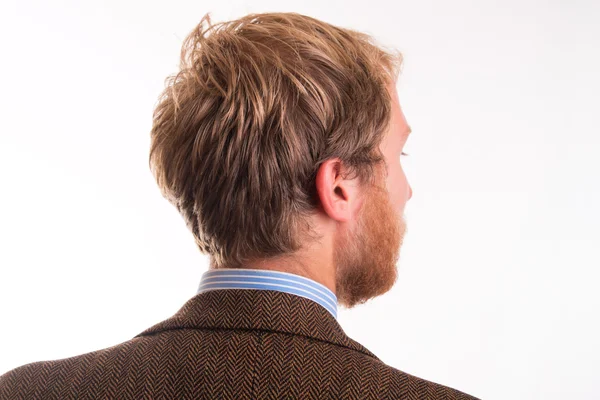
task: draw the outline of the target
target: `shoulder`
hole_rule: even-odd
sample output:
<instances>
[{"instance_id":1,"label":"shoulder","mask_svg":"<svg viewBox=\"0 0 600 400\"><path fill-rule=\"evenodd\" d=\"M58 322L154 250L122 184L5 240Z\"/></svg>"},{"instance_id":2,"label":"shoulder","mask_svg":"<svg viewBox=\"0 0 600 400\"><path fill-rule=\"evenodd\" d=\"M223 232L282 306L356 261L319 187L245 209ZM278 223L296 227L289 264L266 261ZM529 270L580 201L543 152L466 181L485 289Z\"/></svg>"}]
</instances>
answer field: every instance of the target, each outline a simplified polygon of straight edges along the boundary
<instances>
[{"instance_id":1,"label":"shoulder","mask_svg":"<svg viewBox=\"0 0 600 400\"><path fill-rule=\"evenodd\" d=\"M479 400L478 398L454 388L409 374L384 363L365 347L351 348L317 340L295 336L280 335L275 333L270 335L282 342L277 346L270 346L269 358L293 360L294 374L303 377L303 382L309 382L311 387L326 381L332 398L391 399L416 400ZM318 370L318 379L310 379ZM269 382L275 386L277 382ZM278 363L272 362L271 367ZM309 345L304 344L307 340Z\"/></svg>"},{"instance_id":2,"label":"shoulder","mask_svg":"<svg viewBox=\"0 0 600 400\"><path fill-rule=\"evenodd\" d=\"M77 389L81 383L94 384L88 380L94 378L94 371L100 369L112 360L121 356L143 339L136 338L131 340L106 348L66 358L33 362L19 366L0 375L0 399L51 399L75 398L77 394L72 391Z\"/></svg>"},{"instance_id":3,"label":"shoulder","mask_svg":"<svg viewBox=\"0 0 600 400\"><path fill-rule=\"evenodd\" d=\"M437 399L452 400L479 400L478 398L451 387L422 378L400 370L384 363L380 360L373 359L371 358L373 366L380 374L378 379L379 384L383 384L387 387L386 392L386 398L393 399L429 399L433 400Z\"/></svg>"},{"instance_id":4,"label":"shoulder","mask_svg":"<svg viewBox=\"0 0 600 400\"><path fill-rule=\"evenodd\" d=\"M303 347L301 360L309 367L318 370L321 380L330 382L330 387L334 387L339 391L334 398L390 399L419 400L479 400L478 398L457 389L419 377L395 368L372 356L373 352L367 352L317 341L309 340L312 345ZM287 349L295 346L282 346Z\"/></svg>"}]
</instances>

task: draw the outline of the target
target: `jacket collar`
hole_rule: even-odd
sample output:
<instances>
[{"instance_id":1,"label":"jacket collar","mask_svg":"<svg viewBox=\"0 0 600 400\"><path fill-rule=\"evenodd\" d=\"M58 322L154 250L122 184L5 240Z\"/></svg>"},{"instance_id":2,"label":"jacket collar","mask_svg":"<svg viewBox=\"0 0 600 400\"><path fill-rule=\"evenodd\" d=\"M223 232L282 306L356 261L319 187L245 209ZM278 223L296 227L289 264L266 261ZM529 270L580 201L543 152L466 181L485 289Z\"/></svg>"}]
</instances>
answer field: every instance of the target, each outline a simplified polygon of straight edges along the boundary
<instances>
[{"instance_id":1,"label":"jacket collar","mask_svg":"<svg viewBox=\"0 0 600 400\"><path fill-rule=\"evenodd\" d=\"M198 293L186 302L179 311L169 318L152 326L134 337L149 336L163 331L182 329L242 329L261 330L299 335L330 343L361 352L378 360L378 357L362 345L346 335L341 326L332 314L320 305L312 300L292 294L273 290L235 289L223 289Z\"/></svg>"}]
</instances>

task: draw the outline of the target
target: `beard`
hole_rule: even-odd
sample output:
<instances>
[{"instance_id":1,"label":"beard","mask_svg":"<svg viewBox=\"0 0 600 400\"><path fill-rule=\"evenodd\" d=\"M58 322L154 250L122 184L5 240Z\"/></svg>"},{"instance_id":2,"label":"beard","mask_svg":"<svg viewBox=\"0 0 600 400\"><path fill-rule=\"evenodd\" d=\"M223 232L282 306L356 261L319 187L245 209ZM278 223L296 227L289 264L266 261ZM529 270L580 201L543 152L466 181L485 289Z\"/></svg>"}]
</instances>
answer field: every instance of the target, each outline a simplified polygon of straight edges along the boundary
<instances>
[{"instance_id":1,"label":"beard","mask_svg":"<svg viewBox=\"0 0 600 400\"><path fill-rule=\"evenodd\" d=\"M347 308L351 308L385 293L391 289L397 280L397 269L396 265L406 229L406 223L404 215L398 215L390 201L388 191L374 185L373 190L366 190L365 200L360 210L357 222L352 229L343 233L335 240L334 255L334 262L336 278L336 295L339 304Z\"/></svg>"}]
</instances>

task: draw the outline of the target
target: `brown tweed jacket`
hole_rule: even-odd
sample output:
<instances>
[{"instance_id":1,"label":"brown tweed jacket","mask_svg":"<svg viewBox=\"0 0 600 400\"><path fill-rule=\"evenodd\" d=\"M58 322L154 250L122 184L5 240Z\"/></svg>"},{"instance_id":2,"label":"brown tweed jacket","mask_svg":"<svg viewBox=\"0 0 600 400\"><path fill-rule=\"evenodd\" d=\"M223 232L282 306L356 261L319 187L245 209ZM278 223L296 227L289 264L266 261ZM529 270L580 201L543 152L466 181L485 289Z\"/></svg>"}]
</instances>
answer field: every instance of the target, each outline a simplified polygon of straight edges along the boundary
<instances>
[{"instance_id":1,"label":"brown tweed jacket","mask_svg":"<svg viewBox=\"0 0 600 400\"><path fill-rule=\"evenodd\" d=\"M289 399L477 399L460 391L410 375L385 364L366 348L346 335L337 321L324 307L310 299L283 292L268 290L227 289L197 293L173 316L147 329L130 340L111 347L64 359L36 362L20 366L0 376L0 399Z\"/></svg>"}]
</instances>

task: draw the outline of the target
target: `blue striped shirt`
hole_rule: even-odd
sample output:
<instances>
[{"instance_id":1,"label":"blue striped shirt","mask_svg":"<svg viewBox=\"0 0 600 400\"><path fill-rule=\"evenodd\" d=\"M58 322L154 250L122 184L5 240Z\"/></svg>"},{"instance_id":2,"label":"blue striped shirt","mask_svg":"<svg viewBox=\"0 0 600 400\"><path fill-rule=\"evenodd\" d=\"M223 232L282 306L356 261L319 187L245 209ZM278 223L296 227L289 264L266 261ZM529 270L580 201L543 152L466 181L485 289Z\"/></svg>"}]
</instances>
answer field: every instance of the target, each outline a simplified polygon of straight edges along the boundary
<instances>
[{"instance_id":1,"label":"blue striped shirt","mask_svg":"<svg viewBox=\"0 0 600 400\"><path fill-rule=\"evenodd\" d=\"M243 289L274 290L293 294L310 299L321 305L337 319L337 297L329 288L311 279L295 274L280 271L256 269L238 269L227 268L223 269L211 270L203 273L197 293L220 289Z\"/></svg>"}]
</instances>

